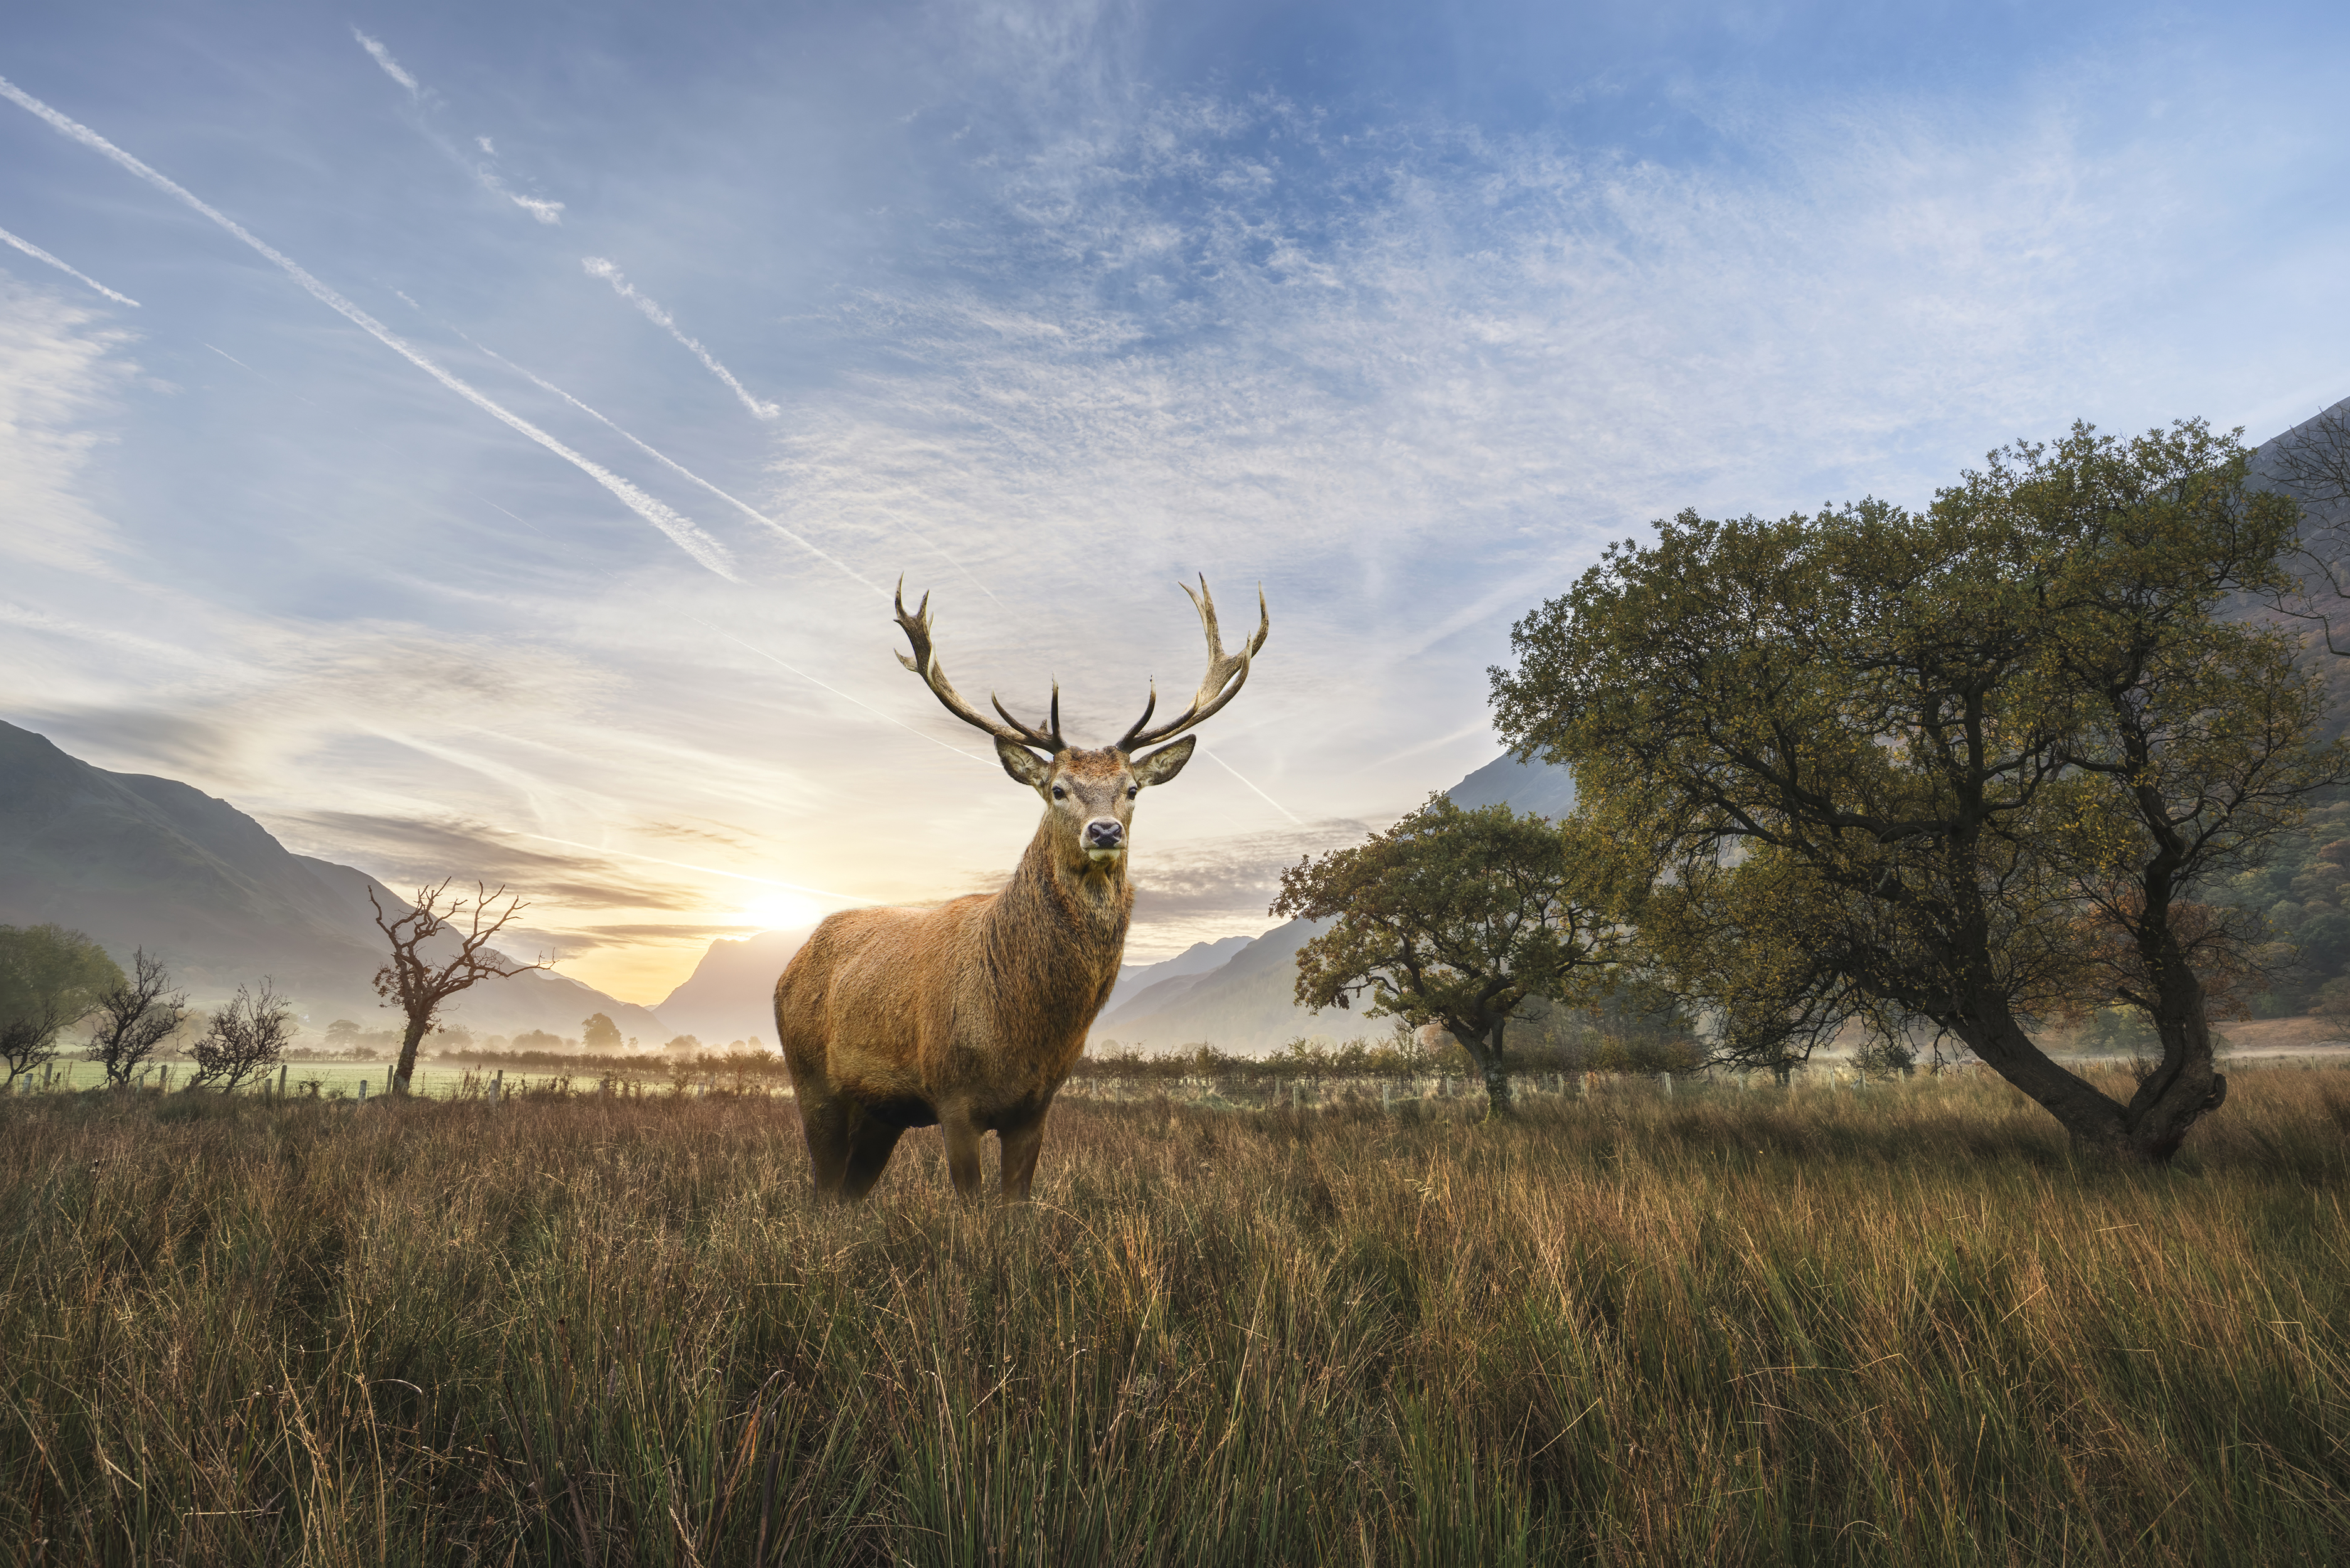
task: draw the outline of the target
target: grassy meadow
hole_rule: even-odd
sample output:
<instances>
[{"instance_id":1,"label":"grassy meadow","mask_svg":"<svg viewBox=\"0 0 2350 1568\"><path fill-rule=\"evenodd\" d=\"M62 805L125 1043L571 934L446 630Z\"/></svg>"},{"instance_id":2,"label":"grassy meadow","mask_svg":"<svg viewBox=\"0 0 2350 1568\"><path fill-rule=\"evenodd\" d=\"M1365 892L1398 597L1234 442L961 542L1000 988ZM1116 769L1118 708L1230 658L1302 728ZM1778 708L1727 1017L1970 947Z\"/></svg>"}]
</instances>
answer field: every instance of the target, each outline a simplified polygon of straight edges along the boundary
<instances>
[{"instance_id":1,"label":"grassy meadow","mask_svg":"<svg viewBox=\"0 0 2350 1568\"><path fill-rule=\"evenodd\" d=\"M910 1134L875 1199L853 1211L811 1211L792 1102L762 1095L350 1103L120 1092L0 1098L0 1563L187 1564L910 1563L2336 1563L2350 1554L2350 1071L2242 1071L2176 1170L2156 1175L2075 1167L2048 1118L1994 1081L1919 1079L1859 1093L1605 1084L1587 1099L1533 1096L1512 1124L1477 1124L1473 1101L1252 1111L1068 1099L1054 1114L1033 1208L1013 1212L951 1200L935 1133Z\"/></svg>"}]
</instances>

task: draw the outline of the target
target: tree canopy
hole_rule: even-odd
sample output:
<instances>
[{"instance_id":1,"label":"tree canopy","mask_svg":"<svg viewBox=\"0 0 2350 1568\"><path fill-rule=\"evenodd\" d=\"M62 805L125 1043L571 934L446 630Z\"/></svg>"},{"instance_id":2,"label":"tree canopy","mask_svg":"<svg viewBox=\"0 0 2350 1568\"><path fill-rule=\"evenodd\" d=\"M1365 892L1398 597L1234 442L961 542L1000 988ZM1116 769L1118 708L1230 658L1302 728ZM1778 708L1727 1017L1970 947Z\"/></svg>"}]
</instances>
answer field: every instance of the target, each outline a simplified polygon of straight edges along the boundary
<instances>
[{"instance_id":1,"label":"tree canopy","mask_svg":"<svg viewBox=\"0 0 2350 1568\"><path fill-rule=\"evenodd\" d=\"M1957 1037L2092 1147L2162 1160L2226 1089L2210 1064L2210 987L2246 963L2261 931L2198 897L2257 857L2345 768L2341 749L2318 741L2324 695L2284 631L2222 616L2232 595L2274 590L2296 522L2290 501L2249 489L2240 443L2190 421L2123 443L2078 425L2060 442L2004 448L1918 514L1875 500L1773 522L1679 516L1648 545L1627 542L1514 629L1519 666L1492 672L1499 722L1515 747L1575 767L1587 822L1612 843L1650 846L1655 875L1625 907L1660 961L1719 1023L1719 1049L1733 1060L1783 1062L1856 1021L1889 1040L1920 1025ZM2139 1008L2160 1037L2163 1059L2126 1106L2048 1058L2027 1025L2084 1001Z\"/></svg>"},{"instance_id":2,"label":"tree canopy","mask_svg":"<svg viewBox=\"0 0 2350 1568\"><path fill-rule=\"evenodd\" d=\"M1528 1000L1599 988L1625 937L1604 912L1603 857L1581 834L1500 805L1465 812L1440 795L1383 834L1287 869L1272 913L1335 922L1298 950L1295 998L1314 1010L1364 1002L1366 1015L1393 1014L1412 1024L1440 1023L1463 1045L1484 1078L1492 1108L1505 1112L1511 1100L1503 1044L1506 1025Z\"/></svg>"},{"instance_id":3,"label":"tree canopy","mask_svg":"<svg viewBox=\"0 0 2350 1568\"><path fill-rule=\"evenodd\" d=\"M95 1010L109 988L122 982L122 971L99 943L81 932L50 924L22 928L0 925L0 1055L1 1086L55 1058L58 1032Z\"/></svg>"}]
</instances>

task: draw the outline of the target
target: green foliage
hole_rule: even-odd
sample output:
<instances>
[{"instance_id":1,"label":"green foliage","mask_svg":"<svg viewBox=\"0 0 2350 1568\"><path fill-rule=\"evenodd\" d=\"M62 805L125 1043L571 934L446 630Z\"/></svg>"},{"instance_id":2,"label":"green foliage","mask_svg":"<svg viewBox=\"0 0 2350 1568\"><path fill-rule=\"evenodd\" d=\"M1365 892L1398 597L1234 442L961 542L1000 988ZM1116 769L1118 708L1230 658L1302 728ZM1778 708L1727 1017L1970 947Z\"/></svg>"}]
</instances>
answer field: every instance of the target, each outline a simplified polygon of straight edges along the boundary
<instances>
[{"instance_id":1,"label":"green foliage","mask_svg":"<svg viewBox=\"0 0 2350 1568\"><path fill-rule=\"evenodd\" d=\"M1394 1015L1411 1024L1440 1023L1476 1062L1498 1104L1507 1099L1504 1027L1530 999L1593 994L1612 983L1626 934L1604 910L1611 857L1596 841L1534 815L1519 816L1504 804L1465 812L1438 794L1414 814L1359 846L1334 851L1285 870L1273 913L1335 922L1297 951L1296 999L1314 1010L1364 1002L1366 1016Z\"/></svg>"},{"instance_id":2,"label":"green foliage","mask_svg":"<svg viewBox=\"0 0 2350 1568\"><path fill-rule=\"evenodd\" d=\"M109 989L122 982L122 973L100 945L84 934L51 923L26 928L0 925L0 1066L2 1089L20 1075L56 1059L58 1032L91 1012Z\"/></svg>"},{"instance_id":3,"label":"green foliage","mask_svg":"<svg viewBox=\"0 0 2350 1568\"><path fill-rule=\"evenodd\" d=\"M2006 448L1917 514L1873 499L1807 517L1661 522L1653 545L1617 545L1568 593L1517 627L1518 670L1493 672L1501 727L1523 748L1575 766L1588 829L1613 844L1656 846L1658 882L1626 909L1676 986L1711 1015L1724 1058L1777 1065L1857 1023L1888 1042L1923 1023L1955 1035L2095 1147L2160 1160L2225 1089L2211 1071L2208 1009L2242 987L2258 962L2261 932L2215 897L2227 878L2255 864L2345 773L2343 749L2323 741L2323 686L2298 668L2292 637L2221 616L2231 594L2276 589L2295 514L2284 499L2247 490L2241 445L2186 422L2124 443L2078 426L2062 442ZM2048 1059L2024 1024L2087 1003L2137 1007L2163 1037L2160 1069L2121 1104Z\"/></svg>"}]
</instances>

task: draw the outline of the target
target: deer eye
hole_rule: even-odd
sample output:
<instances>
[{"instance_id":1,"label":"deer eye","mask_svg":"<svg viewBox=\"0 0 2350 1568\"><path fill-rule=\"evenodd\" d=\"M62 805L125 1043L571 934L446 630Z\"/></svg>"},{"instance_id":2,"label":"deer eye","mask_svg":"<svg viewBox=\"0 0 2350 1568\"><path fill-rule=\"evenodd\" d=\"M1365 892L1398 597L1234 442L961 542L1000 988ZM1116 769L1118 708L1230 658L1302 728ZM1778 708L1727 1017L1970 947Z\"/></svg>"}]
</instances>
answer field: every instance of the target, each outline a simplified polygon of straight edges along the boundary
<instances>
[{"instance_id":1,"label":"deer eye","mask_svg":"<svg viewBox=\"0 0 2350 1568\"><path fill-rule=\"evenodd\" d=\"M1055 800L1060 800L1066 798L1066 791L1062 786L1055 784L1052 790L1052 797Z\"/></svg>"},{"instance_id":2,"label":"deer eye","mask_svg":"<svg viewBox=\"0 0 2350 1568\"><path fill-rule=\"evenodd\" d=\"M1136 797L1139 793L1139 785L1129 784L1125 792L1128 798L1132 799Z\"/></svg>"}]
</instances>

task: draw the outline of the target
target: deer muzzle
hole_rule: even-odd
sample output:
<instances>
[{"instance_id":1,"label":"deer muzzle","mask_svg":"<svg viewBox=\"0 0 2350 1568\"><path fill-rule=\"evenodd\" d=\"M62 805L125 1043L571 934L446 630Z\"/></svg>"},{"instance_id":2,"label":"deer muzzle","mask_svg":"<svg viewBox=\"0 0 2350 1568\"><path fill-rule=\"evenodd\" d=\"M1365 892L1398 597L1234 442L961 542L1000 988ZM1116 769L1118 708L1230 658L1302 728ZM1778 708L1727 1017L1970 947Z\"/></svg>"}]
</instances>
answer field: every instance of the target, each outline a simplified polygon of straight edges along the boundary
<instances>
[{"instance_id":1,"label":"deer muzzle","mask_svg":"<svg viewBox=\"0 0 2350 1568\"><path fill-rule=\"evenodd\" d=\"M1084 830L1083 842L1089 858L1097 865L1115 860L1122 853L1125 846L1125 829L1122 824L1112 818L1097 818L1088 823Z\"/></svg>"}]
</instances>

